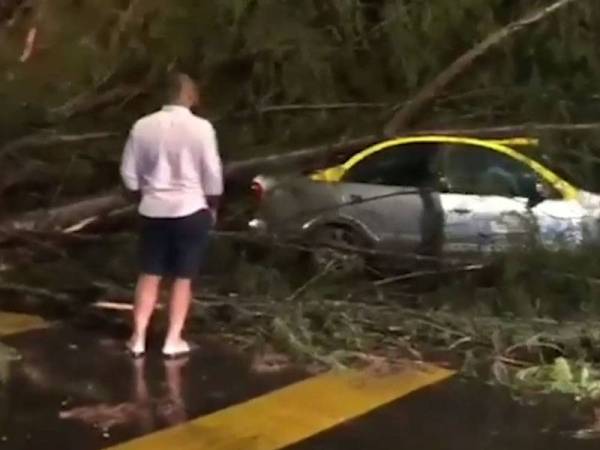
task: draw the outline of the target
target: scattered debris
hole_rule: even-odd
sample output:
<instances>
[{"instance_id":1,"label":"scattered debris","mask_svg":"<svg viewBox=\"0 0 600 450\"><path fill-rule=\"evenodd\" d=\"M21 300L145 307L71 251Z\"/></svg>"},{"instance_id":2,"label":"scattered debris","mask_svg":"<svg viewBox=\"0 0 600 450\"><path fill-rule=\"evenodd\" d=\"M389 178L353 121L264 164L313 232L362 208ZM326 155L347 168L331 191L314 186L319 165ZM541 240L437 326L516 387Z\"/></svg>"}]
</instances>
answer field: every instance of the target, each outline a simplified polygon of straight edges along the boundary
<instances>
[{"instance_id":1,"label":"scattered debris","mask_svg":"<svg viewBox=\"0 0 600 450\"><path fill-rule=\"evenodd\" d=\"M271 352L264 352L255 354L252 361L252 371L259 374L280 372L288 368L291 364L291 360L289 356L284 354Z\"/></svg>"}]
</instances>

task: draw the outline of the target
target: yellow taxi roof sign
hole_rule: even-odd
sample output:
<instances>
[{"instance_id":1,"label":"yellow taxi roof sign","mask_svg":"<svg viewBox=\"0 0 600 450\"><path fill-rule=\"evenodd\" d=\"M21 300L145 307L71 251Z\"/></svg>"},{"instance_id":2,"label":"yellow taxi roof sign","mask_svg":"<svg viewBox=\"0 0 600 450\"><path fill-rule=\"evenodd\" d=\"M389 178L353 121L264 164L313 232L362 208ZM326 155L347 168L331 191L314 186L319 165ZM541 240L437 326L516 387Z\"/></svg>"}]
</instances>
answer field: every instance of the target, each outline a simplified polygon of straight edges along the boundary
<instances>
[{"instance_id":1,"label":"yellow taxi roof sign","mask_svg":"<svg viewBox=\"0 0 600 450\"><path fill-rule=\"evenodd\" d=\"M533 138L527 138L521 137L519 138L495 139L485 139L486 141L501 145L510 146L539 146L539 139Z\"/></svg>"}]
</instances>

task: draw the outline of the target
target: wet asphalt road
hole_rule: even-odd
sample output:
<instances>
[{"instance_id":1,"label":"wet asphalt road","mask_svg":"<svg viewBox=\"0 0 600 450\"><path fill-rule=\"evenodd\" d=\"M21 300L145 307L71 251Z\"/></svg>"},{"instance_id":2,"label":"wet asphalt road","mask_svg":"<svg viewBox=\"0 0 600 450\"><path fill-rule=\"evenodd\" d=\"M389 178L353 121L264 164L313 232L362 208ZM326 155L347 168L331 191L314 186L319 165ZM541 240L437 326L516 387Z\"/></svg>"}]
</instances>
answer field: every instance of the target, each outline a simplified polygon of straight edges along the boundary
<instances>
[{"instance_id":1,"label":"wet asphalt road","mask_svg":"<svg viewBox=\"0 0 600 450\"><path fill-rule=\"evenodd\" d=\"M1 340L21 351L24 360L13 365L5 390L0 391L0 449L17 450L97 450L193 419L261 395L310 376L299 368L287 368L276 372L260 370L248 355L220 343L214 338L203 338L199 349L184 360L165 361L155 351L142 360L132 360L122 349L124 330L99 331L70 325L60 325L49 329L33 331ZM291 446L290 450L389 450L403 448L417 448L429 450L564 450L600 449L600 440L573 438L576 432L593 424L591 411L577 409L566 399L554 399L538 406L525 406L514 401L506 391L456 378L406 396L365 416ZM155 337L154 348L159 347Z\"/></svg>"},{"instance_id":2,"label":"wet asphalt road","mask_svg":"<svg viewBox=\"0 0 600 450\"><path fill-rule=\"evenodd\" d=\"M408 449L441 450L590 450L600 448L600 439L578 439L574 437L578 431L591 426L589 411L576 412L571 402L559 398L536 406L525 406L514 401L507 392L480 383L468 382L456 378L445 383L429 387L410 396L401 399L372 413L332 430L313 437L302 443L291 447L287 450L385 450Z\"/></svg>"},{"instance_id":3,"label":"wet asphalt road","mask_svg":"<svg viewBox=\"0 0 600 450\"><path fill-rule=\"evenodd\" d=\"M122 350L122 337L105 336L66 326L33 332L2 340L20 351L24 361L14 364L5 390L0 395L0 449L21 450L97 450L216 411L258 396L306 377L303 371L293 368L273 373L262 373L256 370L249 356L207 338L189 358L165 361L156 351L142 359L134 360Z\"/></svg>"}]
</instances>

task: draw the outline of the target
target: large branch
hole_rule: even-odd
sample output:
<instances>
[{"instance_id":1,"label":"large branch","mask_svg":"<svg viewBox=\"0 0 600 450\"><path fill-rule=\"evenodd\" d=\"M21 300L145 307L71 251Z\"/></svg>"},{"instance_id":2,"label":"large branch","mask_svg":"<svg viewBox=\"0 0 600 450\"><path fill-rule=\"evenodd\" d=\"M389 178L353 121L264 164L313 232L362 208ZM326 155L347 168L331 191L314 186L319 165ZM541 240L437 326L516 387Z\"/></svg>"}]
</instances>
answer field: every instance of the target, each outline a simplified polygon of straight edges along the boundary
<instances>
[{"instance_id":1,"label":"large branch","mask_svg":"<svg viewBox=\"0 0 600 450\"><path fill-rule=\"evenodd\" d=\"M317 164L325 159L330 160L337 155L343 156L361 149L377 141L380 136L374 135L366 136L342 141L332 144L321 145L298 150L281 154L277 154L258 157L241 161L231 162L225 166L225 172L226 178L232 179L237 178L244 178L262 171L275 171L283 168L288 169L296 167L305 167L312 164Z\"/></svg>"},{"instance_id":2,"label":"large branch","mask_svg":"<svg viewBox=\"0 0 600 450\"><path fill-rule=\"evenodd\" d=\"M226 166L226 174L229 179L245 178L262 171L266 172L284 169L290 170L295 167L301 167L306 170L310 169L312 165L328 164L337 159L348 157L353 153L377 142L385 137L374 134L326 145L311 147L282 154L269 155L231 163ZM556 123L533 123L513 124L489 127L415 130L405 134L400 134L396 137L408 136L441 135L466 136L476 138L488 138L514 136L519 134L534 135L545 132L579 132L600 130L600 122L564 124Z\"/></svg>"},{"instance_id":3,"label":"large branch","mask_svg":"<svg viewBox=\"0 0 600 450\"><path fill-rule=\"evenodd\" d=\"M64 229L71 225L87 218L105 215L116 209L128 205L125 197L116 191L97 196L92 197L70 204L50 209L42 209L30 212L16 218L0 223L1 241L15 233L21 231L52 231Z\"/></svg>"},{"instance_id":4,"label":"large branch","mask_svg":"<svg viewBox=\"0 0 600 450\"><path fill-rule=\"evenodd\" d=\"M466 136L476 138L497 138L509 136L513 137L518 134L533 135L546 132L576 132L595 131L600 130L600 122L591 122L587 123L574 123L570 124L550 123L531 123L504 125L491 127L465 128L418 130L410 133L410 135L451 135Z\"/></svg>"},{"instance_id":5,"label":"large branch","mask_svg":"<svg viewBox=\"0 0 600 450\"><path fill-rule=\"evenodd\" d=\"M557 0L547 6L540 8L528 13L523 17L516 21L491 34L457 59L434 79L419 91L415 97L396 113L385 127L384 132L386 136L394 136L404 129L410 126L420 113L428 106L455 80L469 69L478 58L513 35L530 25L540 21L556 12L560 9L579 0Z\"/></svg>"},{"instance_id":6,"label":"large branch","mask_svg":"<svg viewBox=\"0 0 600 450\"><path fill-rule=\"evenodd\" d=\"M317 165L328 164L337 159L348 157L353 153L377 142L383 136L373 135L368 135L363 137L347 140L332 144L317 146L281 154L269 155L231 163L226 166L226 175L228 179L245 178L257 173L284 169L290 171L295 167L302 167L307 170L307 165ZM444 135L467 136L475 138L488 138L508 136L514 136L519 134L532 135L550 131L559 132L579 132L600 130L600 122L566 124L556 123L535 123L513 124L490 127L442 129L433 129L412 131L403 136ZM403 137L400 133L397 137Z\"/></svg>"},{"instance_id":7,"label":"large branch","mask_svg":"<svg viewBox=\"0 0 600 450\"><path fill-rule=\"evenodd\" d=\"M37 232L58 231L70 229L75 230L85 227L85 224L96 222L115 210L125 207L128 203L119 189L115 191L92 197L67 205L50 209L40 209L21 216L0 222L0 243L20 231ZM255 174L265 171L272 171L281 168L289 168L293 166L301 166L321 157L331 155L337 152L347 153L356 151L376 140L375 135L362 138L344 141L331 145L325 145L304 149L286 154L272 155L226 164L224 169L226 179L231 180L248 179Z\"/></svg>"},{"instance_id":8,"label":"large branch","mask_svg":"<svg viewBox=\"0 0 600 450\"><path fill-rule=\"evenodd\" d=\"M78 144L89 141L103 140L120 136L114 132L99 132L79 134L58 134L45 132L38 134L24 137L0 146L0 159L21 150L25 149L45 147L64 144Z\"/></svg>"}]
</instances>

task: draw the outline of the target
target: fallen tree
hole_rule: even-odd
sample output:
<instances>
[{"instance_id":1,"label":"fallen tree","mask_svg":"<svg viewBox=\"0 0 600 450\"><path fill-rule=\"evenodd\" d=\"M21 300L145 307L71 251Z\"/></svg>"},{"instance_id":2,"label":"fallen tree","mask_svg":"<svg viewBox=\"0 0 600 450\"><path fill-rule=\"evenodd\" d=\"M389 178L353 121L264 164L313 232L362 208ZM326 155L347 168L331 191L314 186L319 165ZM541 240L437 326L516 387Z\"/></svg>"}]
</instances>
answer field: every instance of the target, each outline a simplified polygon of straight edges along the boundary
<instances>
[{"instance_id":1,"label":"fallen tree","mask_svg":"<svg viewBox=\"0 0 600 450\"><path fill-rule=\"evenodd\" d=\"M422 88L414 98L397 111L384 130L386 137L398 136L400 131L411 125L421 111L429 105L456 79L467 71L479 57L523 29L546 18L570 4L580 0L557 0L544 7L538 8L490 35L457 59L428 84ZM257 173L303 166L305 170L322 166L359 150L384 137L376 134L357 138L344 140L338 143L307 148L284 154L271 155L227 164L225 168L226 177L230 181L245 182ZM37 211L0 223L0 229L9 234L17 230L40 231L52 231L69 229L76 225L76 229L85 221L94 221L113 210L122 208L127 204L117 190L57 208ZM101 95L97 93L83 95L53 111L53 115L64 118L95 109L99 105L132 95L138 95L153 78L153 70L146 81L132 91L130 86L120 86ZM534 124L463 130L423 130L414 134L437 134L486 135L531 132L556 129L596 129L599 123L572 125L538 125ZM93 133L81 135L40 135L21 139L0 148L0 157L27 148L115 137L115 133Z\"/></svg>"}]
</instances>

